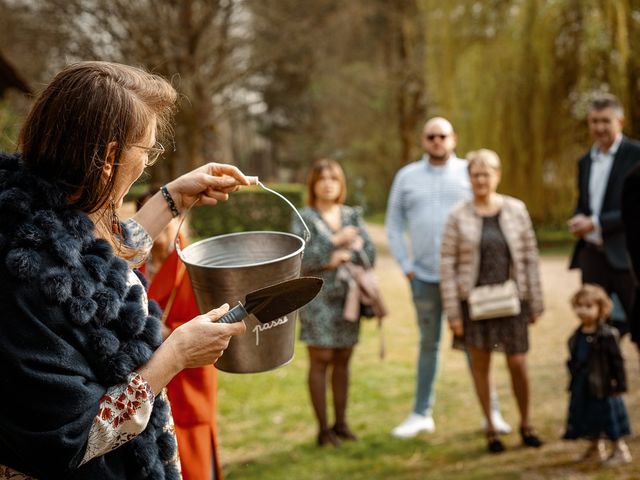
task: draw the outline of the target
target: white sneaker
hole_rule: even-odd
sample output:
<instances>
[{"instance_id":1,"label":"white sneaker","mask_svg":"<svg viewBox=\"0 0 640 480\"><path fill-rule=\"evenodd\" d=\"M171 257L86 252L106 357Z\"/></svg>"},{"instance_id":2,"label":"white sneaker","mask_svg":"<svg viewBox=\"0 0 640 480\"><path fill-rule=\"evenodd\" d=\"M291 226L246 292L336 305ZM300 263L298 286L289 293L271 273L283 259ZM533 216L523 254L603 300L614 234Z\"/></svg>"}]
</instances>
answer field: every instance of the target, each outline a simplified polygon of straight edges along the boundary
<instances>
[{"instance_id":1,"label":"white sneaker","mask_svg":"<svg viewBox=\"0 0 640 480\"><path fill-rule=\"evenodd\" d=\"M596 442L590 444L586 451L577 458L576 462L590 462L595 461L604 462L608 457L605 444L601 439Z\"/></svg>"},{"instance_id":2,"label":"white sneaker","mask_svg":"<svg viewBox=\"0 0 640 480\"><path fill-rule=\"evenodd\" d=\"M613 449L613 450L608 459L603 462L603 465L610 467L619 466L625 464L631 463L632 457L630 452L626 444L623 444Z\"/></svg>"},{"instance_id":3,"label":"white sneaker","mask_svg":"<svg viewBox=\"0 0 640 480\"><path fill-rule=\"evenodd\" d=\"M511 433L512 429L511 427L502 416L500 410L492 410L491 414L491 418L495 431L501 434L506 434ZM482 430L486 430L487 426L486 419L482 418Z\"/></svg>"},{"instance_id":4,"label":"white sneaker","mask_svg":"<svg viewBox=\"0 0 640 480\"><path fill-rule=\"evenodd\" d=\"M394 437L401 438L410 438L414 437L419 433L424 431L425 432L431 433L435 431L435 424L432 416L425 416L413 413L399 425L393 429L391 433Z\"/></svg>"}]
</instances>

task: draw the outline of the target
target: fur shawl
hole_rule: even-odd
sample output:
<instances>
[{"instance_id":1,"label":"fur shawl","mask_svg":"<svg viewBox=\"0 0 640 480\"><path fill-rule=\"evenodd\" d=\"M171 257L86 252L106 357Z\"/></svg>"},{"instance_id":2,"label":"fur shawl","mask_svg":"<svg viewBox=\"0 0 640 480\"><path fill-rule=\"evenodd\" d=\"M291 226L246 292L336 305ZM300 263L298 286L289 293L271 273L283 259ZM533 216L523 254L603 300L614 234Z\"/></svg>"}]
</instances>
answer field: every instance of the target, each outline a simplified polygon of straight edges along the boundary
<instances>
[{"instance_id":1,"label":"fur shawl","mask_svg":"<svg viewBox=\"0 0 640 480\"><path fill-rule=\"evenodd\" d=\"M128 264L114 255L108 242L95 237L93 224L87 215L70 207L62 190L24 167L18 156L0 155L0 463L40 479L126 479L130 478L177 479L181 476L168 462L177 450L173 436L163 430L169 415L169 405L158 396L147 428L138 436L118 448L79 467L100 399L109 387L126 381L128 374L144 365L161 342L159 307L150 302L148 316L142 302L143 290L139 285L127 286Z\"/></svg>"}]
</instances>

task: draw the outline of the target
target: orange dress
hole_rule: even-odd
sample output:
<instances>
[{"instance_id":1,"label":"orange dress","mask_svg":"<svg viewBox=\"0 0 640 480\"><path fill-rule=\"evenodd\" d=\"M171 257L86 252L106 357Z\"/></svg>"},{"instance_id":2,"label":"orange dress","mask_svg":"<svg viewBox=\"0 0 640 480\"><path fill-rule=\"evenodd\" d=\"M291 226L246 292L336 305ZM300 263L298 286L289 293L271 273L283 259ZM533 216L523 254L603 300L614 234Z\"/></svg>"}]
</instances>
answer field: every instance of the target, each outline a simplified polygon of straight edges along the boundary
<instances>
[{"instance_id":1,"label":"orange dress","mask_svg":"<svg viewBox=\"0 0 640 480\"><path fill-rule=\"evenodd\" d=\"M167 387L173 415L183 476L183 480L209 480L213 470L217 480L222 480L222 472L217 449L216 408L217 398L217 372L213 364L197 368L185 369L173 378ZM148 293L149 298L156 300L164 310L169 302L169 311L164 314L166 325L172 330L200 314L193 293L190 280L183 264L174 250L167 258L150 283ZM174 294L173 301L169 301Z\"/></svg>"}]
</instances>

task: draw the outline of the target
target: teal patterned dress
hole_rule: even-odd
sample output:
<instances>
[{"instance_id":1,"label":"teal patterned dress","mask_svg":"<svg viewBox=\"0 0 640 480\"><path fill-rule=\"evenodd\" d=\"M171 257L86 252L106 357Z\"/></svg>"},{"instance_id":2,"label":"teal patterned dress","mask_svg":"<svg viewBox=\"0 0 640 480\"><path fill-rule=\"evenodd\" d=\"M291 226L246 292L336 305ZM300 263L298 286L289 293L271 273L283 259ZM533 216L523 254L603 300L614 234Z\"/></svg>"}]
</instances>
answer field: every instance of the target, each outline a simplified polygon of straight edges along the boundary
<instances>
[{"instance_id":1,"label":"teal patterned dress","mask_svg":"<svg viewBox=\"0 0 640 480\"><path fill-rule=\"evenodd\" d=\"M302 262L302 275L321 277L324 281L322 289L315 299L300 310L300 339L309 345L327 348L351 348L358 342L360 322L344 320L342 313L347 291L347 283L343 280L345 273L342 268L327 270L322 267L328 264L333 251L342 247L335 247L330 240L334 233L315 208L306 207L299 211L310 231L310 240L306 246ZM375 259L375 248L367 232L359 209L342 205L341 210L342 228L351 225L359 228L360 234L364 241L364 246L362 252L353 252L352 263L363 265L363 255L372 267ZM304 238L304 228L295 216L293 227L294 232Z\"/></svg>"}]
</instances>

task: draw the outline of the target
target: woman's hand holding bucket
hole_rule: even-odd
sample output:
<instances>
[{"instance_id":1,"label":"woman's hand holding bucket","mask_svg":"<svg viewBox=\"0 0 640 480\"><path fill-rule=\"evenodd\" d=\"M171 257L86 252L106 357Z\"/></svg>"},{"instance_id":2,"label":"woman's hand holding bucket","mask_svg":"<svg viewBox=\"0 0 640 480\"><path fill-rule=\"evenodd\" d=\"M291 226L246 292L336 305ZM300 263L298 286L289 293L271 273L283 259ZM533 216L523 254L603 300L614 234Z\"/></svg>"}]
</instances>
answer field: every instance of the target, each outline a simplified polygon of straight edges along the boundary
<instances>
[{"instance_id":1,"label":"woman's hand holding bucket","mask_svg":"<svg viewBox=\"0 0 640 480\"><path fill-rule=\"evenodd\" d=\"M153 392L159 393L177 373L184 369L197 367L214 363L220 358L227 347L232 336L241 335L247 330L243 321L231 324L226 324L215 322L230 309L228 304L224 304L218 308L197 317L175 329L158 349L151 359L139 372L143 378L147 381Z\"/></svg>"},{"instance_id":2,"label":"woman's hand holding bucket","mask_svg":"<svg viewBox=\"0 0 640 480\"><path fill-rule=\"evenodd\" d=\"M159 192L146 202L142 208L137 212L134 218L147 232L154 239L159 235L172 218L184 213L188 209L197 203L203 205L214 205L221 201L226 201L230 192L236 191L242 186L247 186L258 183L258 177L246 177L236 166L213 163L209 163L179 177L165 185Z\"/></svg>"},{"instance_id":3,"label":"woman's hand holding bucket","mask_svg":"<svg viewBox=\"0 0 640 480\"><path fill-rule=\"evenodd\" d=\"M166 186L174 200L178 209L182 212L196 202L205 205L214 205L221 201L227 201L229 193L236 191L242 186L247 186L257 183L257 177L246 177L236 166L216 163L208 163L170 182Z\"/></svg>"},{"instance_id":4,"label":"woman's hand holding bucket","mask_svg":"<svg viewBox=\"0 0 640 480\"><path fill-rule=\"evenodd\" d=\"M224 324L215 322L229 310L229 304L224 304L219 307L197 317L177 328L167 340L174 342L176 358L184 369L202 366L208 364L215 363L227 347L232 336L244 334L247 329L243 321L232 324Z\"/></svg>"}]
</instances>

